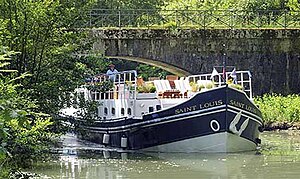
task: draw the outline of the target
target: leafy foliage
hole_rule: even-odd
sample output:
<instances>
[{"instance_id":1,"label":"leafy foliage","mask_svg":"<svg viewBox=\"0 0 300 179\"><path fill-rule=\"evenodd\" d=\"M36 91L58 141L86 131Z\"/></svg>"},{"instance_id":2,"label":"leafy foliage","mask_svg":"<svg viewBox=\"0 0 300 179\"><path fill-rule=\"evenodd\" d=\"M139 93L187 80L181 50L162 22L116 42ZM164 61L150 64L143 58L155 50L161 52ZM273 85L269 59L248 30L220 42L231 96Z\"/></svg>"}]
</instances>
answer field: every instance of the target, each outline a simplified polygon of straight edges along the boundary
<instances>
[{"instance_id":1,"label":"leafy foliage","mask_svg":"<svg viewBox=\"0 0 300 179\"><path fill-rule=\"evenodd\" d=\"M97 6L95 6L98 10L94 9L92 13L94 15L87 26L98 27L148 27L166 27L170 29L176 29L179 27L196 28L201 27L224 28L233 28L258 27L292 27L297 25L297 16L299 16L299 11L300 4L298 0L214 0L168 0L161 2L160 0L152 1L127 1L114 1L99 1ZM102 14L99 16L94 14Z\"/></svg>"},{"instance_id":2,"label":"leafy foliage","mask_svg":"<svg viewBox=\"0 0 300 179\"><path fill-rule=\"evenodd\" d=\"M82 95L77 93L76 95L75 93L75 102L73 103L74 107L80 109L80 110L76 112L76 115L87 123L89 124L94 122L98 117L97 113L98 105L99 105L97 101L90 100L86 100Z\"/></svg>"},{"instance_id":3,"label":"leafy foliage","mask_svg":"<svg viewBox=\"0 0 300 179\"><path fill-rule=\"evenodd\" d=\"M7 177L8 173L11 168L16 168L29 166L31 162L43 156L40 153L50 149L50 144L53 144L55 135L51 132L48 129L51 124L50 119L43 114L38 113L38 107L25 93L19 90L22 86L19 81L25 78L29 74L22 74L21 76L15 77L15 73L11 72L16 70L8 71L4 69L0 69L0 173L4 173L2 177ZM10 65L10 55L17 53L12 52L6 52L2 50L7 48L1 47L2 51L0 54L0 66L3 68Z\"/></svg>"},{"instance_id":4,"label":"leafy foliage","mask_svg":"<svg viewBox=\"0 0 300 179\"><path fill-rule=\"evenodd\" d=\"M99 8L103 9L107 8L108 9L154 9L158 8L164 4L164 1L162 0L103 0L101 1L102 0L98 1L97 2L94 6L95 8Z\"/></svg>"},{"instance_id":5,"label":"leafy foliage","mask_svg":"<svg viewBox=\"0 0 300 179\"><path fill-rule=\"evenodd\" d=\"M129 61L117 59L107 59L100 57L92 56L88 56L90 57L84 58L84 59L87 66L86 70L90 71L86 71L85 77L89 77L96 76L100 73L105 73L108 68L108 65L112 63L115 64L117 70L120 71L133 70L137 70L138 75L142 77L144 80L148 80L149 77L155 77L164 78L171 73L164 70L160 68L156 67L146 64ZM96 70L94 71L90 70L90 69L94 68Z\"/></svg>"},{"instance_id":6,"label":"leafy foliage","mask_svg":"<svg viewBox=\"0 0 300 179\"><path fill-rule=\"evenodd\" d=\"M65 101L69 101L70 99L68 94L80 83L86 69L86 64L75 54L84 53L85 49L90 47L90 41L86 40L87 34L79 29L75 29L77 23L82 23L86 13L81 13L90 8L94 1L77 1L73 0L69 1L33 1L11 0L2 0L0 3L0 18L3 23L1 28L4 29L0 37L1 42L12 50L21 52L15 56L10 68L17 70L19 75L29 71L33 77L22 80L23 88L30 89L28 93L32 98L36 100L42 111L51 114L55 113L64 105Z\"/></svg>"},{"instance_id":7,"label":"leafy foliage","mask_svg":"<svg viewBox=\"0 0 300 179\"><path fill-rule=\"evenodd\" d=\"M108 80L107 81L97 82L98 83L88 85L87 88L88 89L92 91L101 92L106 92L113 89L114 85L112 81Z\"/></svg>"},{"instance_id":8,"label":"leafy foliage","mask_svg":"<svg viewBox=\"0 0 300 179\"><path fill-rule=\"evenodd\" d=\"M255 98L255 102L259 107L262 112L265 123L280 122L299 122L300 120L300 96L295 94L291 95L283 96L279 94L266 94L261 97L259 97Z\"/></svg>"},{"instance_id":9,"label":"leafy foliage","mask_svg":"<svg viewBox=\"0 0 300 179\"><path fill-rule=\"evenodd\" d=\"M37 159L42 159L43 155L40 154L44 153L49 152L50 148L54 145L55 141L55 137L56 135L49 131L49 127L52 123L49 118L37 118L33 121L31 120L27 120L21 125L18 120L12 120L6 125L9 130L9 134L7 140L7 149L10 153L12 157L10 159L11 163L13 164L15 168L22 166L23 167L27 167L32 165L32 162L39 160Z\"/></svg>"},{"instance_id":10,"label":"leafy foliage","mask_svg":"<svg viewBox=\"0 0 300 179\"><path fill-rule=\"evenodd\" d=\"M228 85L231 87L242 91L245 89L239 84L236 84L232 83Z\"/></svg>"},{"instance_id":11,"label":"leafy foliage","mask_svg":"<svg viewBox=\"0 0 300 179\"><path fill-rule=\"evenodd\" d=\"M156 87L153 85L155 84L149 83L145 84L142 85L137 87L137 91L140 93L154 93L156 91Z\"/></svg>"},{"instance_id":12,"label":"leafy foliage","mask_svg":"<svg viewBox=\"0 0 300 179\"><path fill-rule=\"evenodd\" d=\"M251 10L277 10L281 9L281 10L285 9L289 10L291 9L295 10L295 9L299 8L299 2L296 0L187 0L189 1L183 0L169 0L166 4L165 9L198 9L208 10L225 9L230 9Z\"/></svg>"},{"instance_id":13,"label":"leafy foliage","mask_svg":"<svg viewBox=\"0 0 300 179\"><path fill-rule=\"evenodd\" d=\"M164 78L168 75L170 74L170 73L159 68L152 66L144 64L139 64L137 68L137 69L139 76L144 77L142 78L146 80L150 77L157 77Z\"/></svg>"}]
</instances>

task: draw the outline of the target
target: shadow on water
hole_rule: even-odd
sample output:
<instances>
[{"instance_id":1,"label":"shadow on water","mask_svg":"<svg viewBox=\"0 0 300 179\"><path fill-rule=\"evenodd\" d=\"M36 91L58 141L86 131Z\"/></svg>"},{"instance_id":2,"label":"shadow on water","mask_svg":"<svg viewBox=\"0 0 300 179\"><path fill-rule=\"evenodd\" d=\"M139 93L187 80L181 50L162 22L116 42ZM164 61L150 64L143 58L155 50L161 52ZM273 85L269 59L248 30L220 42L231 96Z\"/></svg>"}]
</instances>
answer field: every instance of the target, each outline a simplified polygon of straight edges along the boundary
<instances>
[{"instance_id":1,"label":"shadow on water","mask_svg":"<svg viewBox=\"0 0 300 179\"><path fill-rule=\"evenodd\" d=\"M68 135L64 137L64 147L58 151L57 158L47 162L39 162L35 168L31 172L35 172L46 178L99 178L103 179L134 178L208 178L216 179L217 178L298 178L300 161L300 141L299 132L295 134L284 132L267 132L262 135L263 143L261 149L257 151L248 153L216 154L208 154L190 153L186 154L180 153L145 153L129 152L125 153L114 149L107 149L100 145L78 140L75 136Z\"/></svg>"}]
</instances>

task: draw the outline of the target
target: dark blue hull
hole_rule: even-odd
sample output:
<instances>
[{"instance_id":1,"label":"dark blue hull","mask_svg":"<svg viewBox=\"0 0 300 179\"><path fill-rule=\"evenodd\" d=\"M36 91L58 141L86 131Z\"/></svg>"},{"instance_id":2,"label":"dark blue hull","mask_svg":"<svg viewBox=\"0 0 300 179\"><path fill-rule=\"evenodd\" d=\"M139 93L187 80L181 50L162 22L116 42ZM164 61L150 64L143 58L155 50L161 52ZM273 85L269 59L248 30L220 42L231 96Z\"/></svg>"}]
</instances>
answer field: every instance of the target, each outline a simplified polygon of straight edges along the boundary
<instances>
[{"instance_id":1,"label":"dark blue hull","mask_svg":"<svg viewBox=\"0 0 300 179\"><path fill-rule=\"evenodd\" d=\"M82 138L98 143L104 144L111 147L122 148L128 150L143 150L173 152L189 152L208 151L218 148L217 152L229 152L249 150L253 150L259 142L259 128L262 127L262 118L261 113L257 107L251 102L243 92L225 86L205 92L197 94L187 101L167 109L145 115L142 119L121 119L110 121L98 121L91 124L86 124L81 120L78 126Z\"/></svg>"}]
</instances>

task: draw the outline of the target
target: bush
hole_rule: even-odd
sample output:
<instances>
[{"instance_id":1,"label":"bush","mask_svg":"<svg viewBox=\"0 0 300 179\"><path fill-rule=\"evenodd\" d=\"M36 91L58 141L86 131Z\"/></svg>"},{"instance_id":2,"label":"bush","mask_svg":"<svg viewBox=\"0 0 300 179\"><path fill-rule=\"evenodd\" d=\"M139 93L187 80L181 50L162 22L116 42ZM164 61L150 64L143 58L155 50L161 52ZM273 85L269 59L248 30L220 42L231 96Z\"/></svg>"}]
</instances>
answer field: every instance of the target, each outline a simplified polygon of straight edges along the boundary
<instances>
[{"instance_id":1,"label":"bush","mask_svg":"<svg viewBox=\"0 0 300 179\"><path fill-rule=\"evenodd\" d=\"M156 87L151 83L147 84L145 84L141 86L139 86L137 87L137 91L140 93L154 93L156 91Z\"/></svg>"},{"instance_id":2,"label":"bush","mask_svg":"<svg viewBox=\"0 0 300 179\"><path fill-rule=\"evenodd\" d=\"M49 118L46 119L38 118L31 122L27 121L21 126L17 120L12 120L6 125L9 130L10 134L7 141L7 149L11 155L10 159L11 163L17 167L26 167L31 166L32 162L44 157L42 154L50 151L51 146L53 146L55 142L55 135L49 131L49 128L52 123Z\"/></svg>"},{"instance_id":3,"label":"bush","mask_svg":"<svg viewBox=\"0 0 300 179\"><path fill-rule=\"evenodd\" d=\"M90 85L87 86L87 89L92 91L101 92L106 92L113 89L114 85L112 81L108 80L106 81L104 81Z\"/></svg>"},{"instance_id":4,"label":"bush","mask_svg":"<svg viewBox=\"0 0 300 179\"><path fill-rule=\"evenodd\" d=\"M8 70L2 67L7 67L10 63L8 62L10 59L6 54L2 55L0 51L0 60L3 60L7 62L1 62L0 63L0 178L8 178L8 174L13 170L16 170L20 168L30 166L32 162L43 157L42 153L49 150L53 143L55 142L53 133L48 129L52 123L49 118L44 118L47 116L40 113L37 105L26 94L26 89L21 89L18 87L22 86L18 81L29 75L24 74L15 78L14 74L15 70Z\"/></svg>"},{"instance_id":5,"label":"bush","mask_svg":"<svg viewBox=\"0 0 300 179\"><path fill-rule=\"evenodd\" d=\"M188 83L190 84L192 92L195 92L199 91L199 85L198 84L194 82L192 82ZM203 87L204 89L204 86ZM201 88L200 87L200 89L201 89Z\"/></svg>"},{"instance_id":6,"label":"bush","mask_svg":"<svg viewBox=\"0 0 300 179\"><path fill-rule=\"evenodd\" d=\"M235 84L231 83L230 85L229 83L229 87L230 87L243 91L244 89L241 85L237 84Z\"/></svg>"},{"instance_id":7,"label":"bush","mask_svg":"<svg viewBox=\"0 0 300 179\"><path fill-rule=\"evenodd\" d=\"M266 94L261 97L257 97L255 98L255 102L259 107L262 113L264 122L266 123L281 122L299 122L300 120L300 96L295 94L284 96L283 96L279 94Z\"/></svg>"}]
</instances>

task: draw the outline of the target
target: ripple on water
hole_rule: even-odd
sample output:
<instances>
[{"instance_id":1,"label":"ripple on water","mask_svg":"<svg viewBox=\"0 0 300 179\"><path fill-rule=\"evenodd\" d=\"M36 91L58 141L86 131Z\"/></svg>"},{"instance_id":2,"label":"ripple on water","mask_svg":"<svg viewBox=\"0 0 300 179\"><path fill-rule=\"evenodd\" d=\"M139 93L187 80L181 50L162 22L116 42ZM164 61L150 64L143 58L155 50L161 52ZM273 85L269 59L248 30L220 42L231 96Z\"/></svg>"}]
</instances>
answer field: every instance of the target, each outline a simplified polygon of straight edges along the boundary
<instances>
[{"instance_id":1,"label":"ripple on water","mask_svg":"<svg viewBox=\"0 0 300 179\"><path fill-rule=\"evenodd\" d=\"M121 153L114 149L107 150L100 145L79 140L75 137L70 135L65 137L64 147L54 160L43 162L39 162L35 168L29 172L35 172L46 178L108 178L119 178L123 179L128 178L196 178L231 178L261 178L265 179L272 178L298 178L300 159L300 133L293 131L277 131L275 132L265 132L261 135L262 141L261 147L257 152L224 154L193 154L141 153Z\"/></svg>"}]
</instances>

